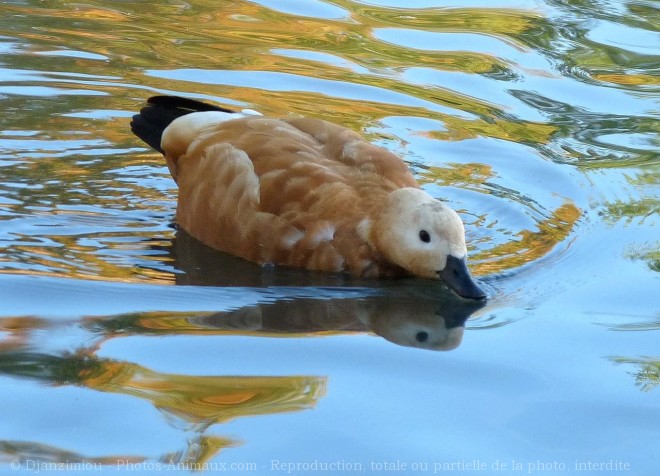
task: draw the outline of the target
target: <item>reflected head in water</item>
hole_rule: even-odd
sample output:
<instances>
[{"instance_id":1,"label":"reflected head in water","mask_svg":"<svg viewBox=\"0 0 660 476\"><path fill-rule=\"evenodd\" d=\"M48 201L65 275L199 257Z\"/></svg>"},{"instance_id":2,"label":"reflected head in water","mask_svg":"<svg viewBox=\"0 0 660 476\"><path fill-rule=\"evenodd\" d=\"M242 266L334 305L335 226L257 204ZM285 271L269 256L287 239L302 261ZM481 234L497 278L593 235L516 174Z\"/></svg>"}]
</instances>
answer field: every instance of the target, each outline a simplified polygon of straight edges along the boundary
<instances>
[{"instance_id":1,"label":"reflected head in water","mask_svg":"<svg viewBox=\"0 0 660 476\"><path fill-rule=\"evenodd\" d=\"M379 301L369 318L369 326L373 332L398 345L433 350L453 350L461 344L467 319L484 304L477 302L462 302L454 299L436 300L411 299L395 302Z\"/></svg>"},{"instance_id":2,"label":"reflected head in water","mask_svg":"<svg viewBox=\"0 0 660 476\"><path fill-rule=\"evenodd\" d=\"M314 298L306 297L282 299L273 303L246 306L237 310L187 318L191 333L203 330L207 332L222 331L242 335L286 336L293 337L301 335L354 333L363 332L372 333L398 345L431 350L452 350L458 347L462 341L465 323L474 312L483 306L482 302L458 300L448 292L449 299L442 300L421 298L416 296L386 293L371 293L365 290L363 296L355 297L360 288L339 288L332 293L326 288L324 297ZM156 326L153 320L143 323L144 327L153 330ZM314 288L306 288L308 294Z\"/></svg>"},{"instance_id":3,"label":"reflected head in water","mask_svg":"<svg viewBox=\"0 0 660 476\"><path fill-rule=\"evenodd\" d=\"M440 280L464 299L485 299L485 294L471 277L466 264L467 252L463 223L457 213L421 189L404 161L389 151L371 144L352 130L319 119L298 117L268 118L252 111L237 112L186 98L156 95L132 118L131 129L139 138L164 155L170 172L178 187L177 223L190 234L208 246L258 264L272 264L328 272L340 272L362 277L376 278L411 276Z\"/></svg>"}]
</instances>

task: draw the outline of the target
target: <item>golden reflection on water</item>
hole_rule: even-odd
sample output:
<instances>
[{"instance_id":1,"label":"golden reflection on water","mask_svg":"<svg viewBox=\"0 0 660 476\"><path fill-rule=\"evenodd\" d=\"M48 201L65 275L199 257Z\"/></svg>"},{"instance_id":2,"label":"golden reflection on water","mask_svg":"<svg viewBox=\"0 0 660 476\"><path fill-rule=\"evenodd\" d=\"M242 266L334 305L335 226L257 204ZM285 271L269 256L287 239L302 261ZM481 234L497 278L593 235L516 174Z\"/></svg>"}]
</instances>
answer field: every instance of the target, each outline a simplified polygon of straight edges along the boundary
<instances>
[{"instance_id":1,"label":"golden reflection on water","mask_svg":"<svg viewBox=\"0 0 660 476\"><path fill-rule=\"evenodd\" d=\"M0 318L0 352L7 352L24 348L26 347L30 339L30 335L34 329L44 329L50 326L48 320L35 317L16 317L14 318Z\"/></svg>"},{"instance_id":2,"label":"golden reflection on water","mask_svg":"<svg viewBox=\"0 0 660 476\"><path fill-rule=\"evenodd\" d=\"M191 424L191 428L201 432L215 423L225 423L240 417L299 411L312 408L325 393L326 381L325 377L308 377L288 376L284 377L202 376L179 375L159 373L132 363L97 360L94 365L79 372L80 384L99 391L125 394L150 401L156 408Z\"/></svg>"},{"instance_id":3,"label":"golden reflection on water","mask_svg":"<svg viewBox=\"0 0 660 476\"><path fill-rule=\"evenodd\" d=\"M239 2L218 7L214 2L196 2L195 14L156 5L148 7L152 15L145 15L142 6L132 5L135 15L119 13L100 15L92 5L77 6L76 14L84 17L70 30L53 30L51 16L61 15L64 21L68 12L14 6L14 9L44 23L38 30L55 33L56 39L66 35L68 44L81 50L107 51L108 57L117 58L118 52L111 49L116 45L132 68L146 61L166 70L194 65L203 70L214 69L237 71L268 71L340 81L345 83L370 85L471 112L492 120L498 113L497 108L476 98L458 94L446 89L402 82L385 73L413 66L468 73L483 73L506 70L507 66L491 54L466 51L428 51L405 48L377 40L372 33L375 28L390 25L424 27L431 31L454 32L486 31L514 42L517 35L534 27L539 14L517 10L493 9L410 10L403 15L394 10L345 2L352 12L351 20L325 20L285 15L248 2ZM281 102L262 92L229 86L197 85L191 83L186 86L188 91L209 94L215 90L232 99L259 106L265 112L282 115ZM362 74L347 64L334 65L309 59L288 60L275 52L286 48L300 52L326 51L331 55L368 66L370 74ZM302 108L289 108L304 113L324 113L316 108L313 95L296 99L293 91L294 100L285 103ZM344 99L336 110L329 105L328 115L350 118L345 125L351 125L351 112L360 102L346 104ZM371 122L387 115L400 115L403 111L392 110L390 104L379 103L372 109ZM491 128L487 121L476 128L496 137L501 125ZM458 133L472 122L455 118L451 128ZM126 36L108 36L104 31L118 31L117 23L125 23ZM120 71L136 84L145 81L143 77L131 77L135 72L131 68ZM168 89L172 83L151 77L152 86ZM423 108L406 111L425 118L430 112ZM138 13L143 20L155 21L153 25L134 25ZM167 21L168 13L177 20L163 29L158 22ZM93 62L83 61L80 66L92 66L91 73L95 70ZM81 28L80 22L89 23L90 28ZM145 48L157 55L145 54ZM236 55L245 46L243 55ZM195 27L205 25L202 31Z\"/></svg>"},{"instance_id":4,"label":"golden reflection on water","mask_svg":"<svg viewBox=\"0 0 660 476\"><path fill-rule=\"evenodd\" d=\"M226 423L240 417L302 411L313 408L326 391L326 377L286 376L279 377L205 376L195 376L160 373L132 363L98 358L87 352L60 356L20 351L7 351L0 353L0 372L18 376L34 378L52 385L75 385L99 391L127 395L149 401L155 408L186 423L189 429L198 433L204 432L210 425ZM36 451L50 454L45 459L61 461L64 456L69 461L85 460L107 464L115 464L119 461L140 461L146 458L139 456L113 456L91 459L53 448L43 448L37 443L0 441L0 458L19 455L25 458ZM194 452L194 464L207 461L223 448L237 445L238 441L228 438L201 434L194 445L204 450L173 453L162 457L168 462L185 460L190 463Z\"/></svg>"},{"instance_id":5,"label":"golden reflection on water","mask_svg":"<svg viewBox=\"0 0 660 476\"><path fill-rule=\"evenodd\" d=\"M486 251L472 255L475 260L485 260L474 264L475 274L488 274L503 271L535 261L548 254L554 249L557 244L567 239L577 221L581 215L580 210L571 203L565 203L552 213L549 218L538 223L538 230L533 232L526 230L519 233L520 240L513 242L508 242Z\"/></svg>"},{"instance_id":6,"label":"golden reflection on water","mask_svg":"<svg viewBox=\"0 0 660 476\"><path fill-rule=\"evenodd\" d=\"M608 82L624 86L628 86L632 85L639 86L660 86L660 78L645 74L632 74L596 73L593 77L601 81Z\"/></svg>"}]
</instances>

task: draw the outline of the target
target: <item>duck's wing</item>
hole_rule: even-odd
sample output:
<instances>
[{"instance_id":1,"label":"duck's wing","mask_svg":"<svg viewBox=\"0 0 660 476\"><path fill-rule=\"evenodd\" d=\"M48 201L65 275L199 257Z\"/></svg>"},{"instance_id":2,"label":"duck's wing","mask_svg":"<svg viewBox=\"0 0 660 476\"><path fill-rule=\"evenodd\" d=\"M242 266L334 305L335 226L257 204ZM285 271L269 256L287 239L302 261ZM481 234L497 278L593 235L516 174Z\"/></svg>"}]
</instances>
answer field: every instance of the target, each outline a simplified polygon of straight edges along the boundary
<instances>
[{"instance_id":1,"label":"duck's wing","mask_svg":"<svg viewBox=\"0 0 660 476\"><path fill-rule=\"evenodd\" d=\"M288 118L283 120L306 134L322 145L322 153L325 157L356 169L356 174L366 172L375 174L390 182L396 187L419 187L405 162L398 156L387 150L367 142L363 137L348 128L322 120L306 118Z\"/></svg>"},{"instance_id":2,"label":"duck's wing","mask_svg":"<svg viewBox=\"0 0 660 476\"><path fill-rule=\"evenodd\" d=\"M323 150L324 146L308 134L281 120L255 116L211 124L201 129L185 151L178 156L172 152L182 141L173 139L173 149L164 145L166 155L176 166L176 174L179 187L178 223L193 236L210 246L259 263L269 262L329 271L340 271L349 269L357 275L370 265L371 253L358 234L356 226L364 216L364 203L360 191L352 185L350 175L362 174L353 167L327 157ZM190 125L195 118L187 116L172 126ZM174 129L166 131L165 137L176 138L180 134ZM372 201L383 191L374 189ZM190 134L190 128L186 128L180 135Z\"/></svg>"},{"instance_id":3,"label":"duck's wing","mask_svg":"<svg viewBox=\"0 0 660 476\"><path fill-rule=\"evenodd\" d=\"M244 258L257 263L281 261L283 255L301 238L302 232L280 217L262 210L260 206L260 193L259 178L255 173L253 163L245 152L226 142L207 142L200 140L177 160L177 181L179 188L177 212L177 223L193 236L209 246Z\"/></svg>"}]
</instances>

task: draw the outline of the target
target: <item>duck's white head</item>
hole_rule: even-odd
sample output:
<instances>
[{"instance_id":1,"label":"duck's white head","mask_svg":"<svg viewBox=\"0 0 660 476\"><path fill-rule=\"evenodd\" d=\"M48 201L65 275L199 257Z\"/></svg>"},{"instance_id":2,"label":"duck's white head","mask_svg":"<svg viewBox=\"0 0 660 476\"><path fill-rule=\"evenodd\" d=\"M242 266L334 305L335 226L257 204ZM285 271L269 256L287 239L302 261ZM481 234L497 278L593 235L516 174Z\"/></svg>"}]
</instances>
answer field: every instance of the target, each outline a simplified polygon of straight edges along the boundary
<instances>
[{"instance_id":1,"label":"duck's white head","mask_svg":"<svg viewBox=\"0 0 660 476\"><path fill-rule=\"evenodd\" d=\"M360 230L366 240L389 260L414 275L426 278L440 279L462 297L473 299L483 299L486 295L476 284L471 277L466 264L467 252L463 222L455 211L420 189L412 188L402 188L389 193L381 213L368 224L368 230Z\"/></svg>"}]
</instances>

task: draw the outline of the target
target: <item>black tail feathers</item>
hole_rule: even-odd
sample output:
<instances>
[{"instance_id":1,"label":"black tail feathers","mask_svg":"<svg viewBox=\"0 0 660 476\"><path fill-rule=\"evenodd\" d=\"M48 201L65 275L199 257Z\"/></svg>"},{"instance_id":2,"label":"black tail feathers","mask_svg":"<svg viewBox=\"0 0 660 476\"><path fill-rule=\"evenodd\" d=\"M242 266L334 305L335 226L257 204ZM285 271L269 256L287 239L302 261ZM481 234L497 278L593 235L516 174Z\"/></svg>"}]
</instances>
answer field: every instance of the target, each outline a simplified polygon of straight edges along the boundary
<instances>
[{"instance_id":1,"label":"black tail feathers","mask_svg":"<svg viewBox=\"0 0 660 476\"><path fill-rule=\"evenodd\" d=\"M230 113L235 112L227 109L191 99L173 96L153 96L147 100L147 105L141 109L139 114L134 115L131 122L131 129L133 133L153 148L163 153L160 145L163 132L170 123L179 117L193 112L212 111L218 111Z\"/></svg>"}]
</instances>

